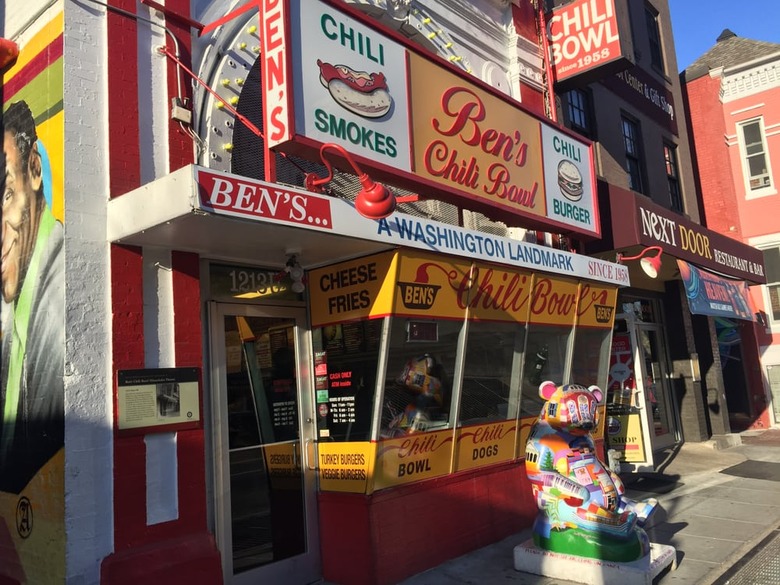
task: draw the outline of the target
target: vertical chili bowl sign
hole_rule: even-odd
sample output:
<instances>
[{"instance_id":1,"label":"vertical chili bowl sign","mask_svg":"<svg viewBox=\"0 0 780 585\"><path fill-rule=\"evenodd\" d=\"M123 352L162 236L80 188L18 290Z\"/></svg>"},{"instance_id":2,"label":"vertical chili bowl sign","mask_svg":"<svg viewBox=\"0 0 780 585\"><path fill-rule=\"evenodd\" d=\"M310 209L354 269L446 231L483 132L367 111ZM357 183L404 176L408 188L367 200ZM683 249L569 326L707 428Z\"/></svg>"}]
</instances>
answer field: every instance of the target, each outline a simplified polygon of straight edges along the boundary
<instances>
[{"instance_id":1,"label":"vertical chili bowl sign","mask_svg":"<svg viewBox=\"0 0 780 585\"><path fill-rule=\"evenodd\" d=\"M585 81L585 77L592 79L617 71L632 63L633 55L633 47L626 3L613 0L576 0L555 9L546 16L548 37L555 81L559 84L576 77L581 81Z\"/></svg>"},{"instance_id":2,"label":"vertical chili bowl sign","mask_svg":"<svg viewBox=\"0 0 780 585\"><path fill-rule=\"evenodd\" d=\"M352 153L396 169L410 171L410 149L409 145L406 48L335 8L317 0L290 0L290 11L296 133L323 143L338 143Z\"/></svg>"}]
</instances>

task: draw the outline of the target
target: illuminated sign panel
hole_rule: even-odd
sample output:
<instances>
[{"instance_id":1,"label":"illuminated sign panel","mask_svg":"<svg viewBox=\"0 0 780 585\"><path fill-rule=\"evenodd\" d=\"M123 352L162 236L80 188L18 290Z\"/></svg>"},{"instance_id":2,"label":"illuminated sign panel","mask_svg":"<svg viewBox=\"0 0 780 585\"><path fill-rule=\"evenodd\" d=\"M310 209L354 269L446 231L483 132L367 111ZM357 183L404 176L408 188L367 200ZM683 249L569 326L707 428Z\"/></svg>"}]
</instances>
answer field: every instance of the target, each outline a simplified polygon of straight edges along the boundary
<instances>
[{"instance_id":1,"label":"illuminated sign panel","mask_svg":"<svg viewBox=\"0 0 780 585\"><path fill-rule=\"evenodd\" d=\"M601 224L598 220L598 207L594 199L590 194L595 192L596 183L590 157L590 150L587 144L551 127L542 125L542 133L547 212L548 217L565 224L584 229L590 229Z\"/></svg>"},{"instance_id":2,"label":"illuminated sign panel","mask_svg":"<svg viewBox=\"0 0 780 585\"><path fill-rule=\"evenodd\" d=\"M555 81L560 83L583 74L598 70L603 72L604 65L626 65L633 51L628 20L623 14L624 7L619 0L576 0L557 8L547 15L547 33L550 44L550 55Z\"/></svg>"},{"instance_id":3,"label":"illuminated sign panel","mask_svg":"<svg viewBox=\"0 0 780 585\"><path fill-rule=\"evenodd\" d=\"M289 35L279 28L290 65L293 94L286 112L280 105L270 115L266 109L282 98L279 74L264 73L266 112L269 145L310 157L321 144L336 143L358 157L362 168L373 169L379 180L393 177L402 186L514 225L529 225L565 233L574 232L598 238L601 234L596 202L592 146L547 121L523 110L514 100L448 68L374 29L370 22L319 0L286 0L290 17ZM277 72L280 59L264 58Z\"/></svg>"},{"instance_id":4,"label":"illuminated sign panel","mask_svg":"<svg viewBox=\"0 0 780 585\"><path fill-rule=\"evenodd\" d=\"M292 129L289 122L289 71L285 24L286 9L287 3L281 0L262 0L260 14L261 29L262 78L264 102L263 106L266 147L270 147L290 139L292 135Z\"/></svg>"},{"instance_id":5,"label":"illuminated sign panel","mask_svg":"<svg viewBox=\"0 0 780 585\"><path fill-rule=\"evenodd\" d=\"M415 55L410 55L411 92L411 107L414 119L415 170L418 175L461 191L469 197L496 207L502 207L514 214L521 212L534 215L546 215L544 192L540 121L495 96L477 88L432 62Z\"/></svg>"},{"instance_id":6,"label":"illuminated sign panel","mask_svg":"<svg viewBox=\"0 0 780 585\"><path fill-rule=\"evenodd\" d=\"M407 93L406 51L404 47L327 4L306 0L290 2L293 26L293 58L297 90L295 94L295 123L297 132L323 143L330 142L340 144L350 152L399 169L410 171Z\"/></svg>"}]
</instances>

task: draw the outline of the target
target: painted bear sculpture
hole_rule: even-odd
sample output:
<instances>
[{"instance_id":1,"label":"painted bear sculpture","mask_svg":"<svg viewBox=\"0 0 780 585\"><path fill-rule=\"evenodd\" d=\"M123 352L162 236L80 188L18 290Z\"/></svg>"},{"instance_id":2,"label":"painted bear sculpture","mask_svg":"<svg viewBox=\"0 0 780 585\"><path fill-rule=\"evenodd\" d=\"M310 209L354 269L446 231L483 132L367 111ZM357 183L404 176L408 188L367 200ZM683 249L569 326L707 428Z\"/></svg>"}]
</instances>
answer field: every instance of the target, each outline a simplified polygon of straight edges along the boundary
<instances>
[{"instance_id":1,"label":"painted bear sculpture","mask_svg":"<svg viewBox=\"0 0 780 585\"><path fill-rule=\"evenodd\" d=\"M650 550L649 540L642 527L658 503L654 498L638 502L624 497L625 489L620 479L597 456L590 432L596 428L598 421L597 407L603 392L596 386L587 387L577 384L557 386L548 380L539 386L539 395L546 401L538 419L532 428L526 447L526 470L539 510L533 528L533 539L536 546L545 550L617 562L630 562L645 556Z\"/></svg>"}]
</instances>

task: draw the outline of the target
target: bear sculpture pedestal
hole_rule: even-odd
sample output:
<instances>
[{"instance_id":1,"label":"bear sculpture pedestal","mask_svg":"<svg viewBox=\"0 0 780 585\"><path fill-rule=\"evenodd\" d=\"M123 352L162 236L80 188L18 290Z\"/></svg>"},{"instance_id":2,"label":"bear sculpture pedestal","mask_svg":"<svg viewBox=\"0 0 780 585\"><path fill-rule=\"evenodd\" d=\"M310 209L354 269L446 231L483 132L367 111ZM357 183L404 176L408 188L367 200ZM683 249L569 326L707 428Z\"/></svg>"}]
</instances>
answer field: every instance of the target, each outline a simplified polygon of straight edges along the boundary
<instances>
[{"instance_id":1,"label":"bear sculpture pedestal","mask_svg":"<svg viewBox=\"0 0 780 585\"><path fill-rule=\"evenodd\" d=\"M514 568L518 571L590 585L611 585L642 584L651 585L654 579L668 567L676 569L676 552L674 547L662 544L650 543L650 553L637 560L629 562L614 562L538 549L530 539L514 548Z\"/></svg>"},{"instance_id":2,"label":"bear sculpture pedestal","mask_svg":"<svg viewBox=\"0 0 780 585\"><path fill-rule=\"evenodd\" d=\"M539 417L531 429L526 446L525 468L539 511L533 526L533 538L514 549L514 564L516 570L550 577L597 585L649 583L668 566L676 567L676 550L670 546L651 543L642 527L659 504L654 497L639 502L626 497L624 487L618 475L598 459L591 431L598 428L598 405L604 395L597 386L586 387L578 384L556 385L548 380L539 386L539 396L545 400Z\"/></svg>"}]
</instances>

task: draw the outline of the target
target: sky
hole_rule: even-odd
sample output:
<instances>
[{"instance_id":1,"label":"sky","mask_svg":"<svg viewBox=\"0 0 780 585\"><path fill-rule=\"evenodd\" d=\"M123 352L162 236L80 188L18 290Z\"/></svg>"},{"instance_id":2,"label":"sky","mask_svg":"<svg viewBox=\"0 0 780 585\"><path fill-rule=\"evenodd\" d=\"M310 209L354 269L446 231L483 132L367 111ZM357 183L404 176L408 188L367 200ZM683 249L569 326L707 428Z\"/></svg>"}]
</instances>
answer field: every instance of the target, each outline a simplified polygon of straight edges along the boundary
<instances>
[{"instance_id":1,"label":"sky","mask_svg":"<svg viewBox=\"0 0 780 585\"><path fill-rule=\"evenodd\" d=\"M677 55L678 71L682 71L714 45L721 32L727 28L739 36L755 40L772 42L780 44L780 0L668 0L671 15L675 46Z\"/></svg>"}]
</instances>

